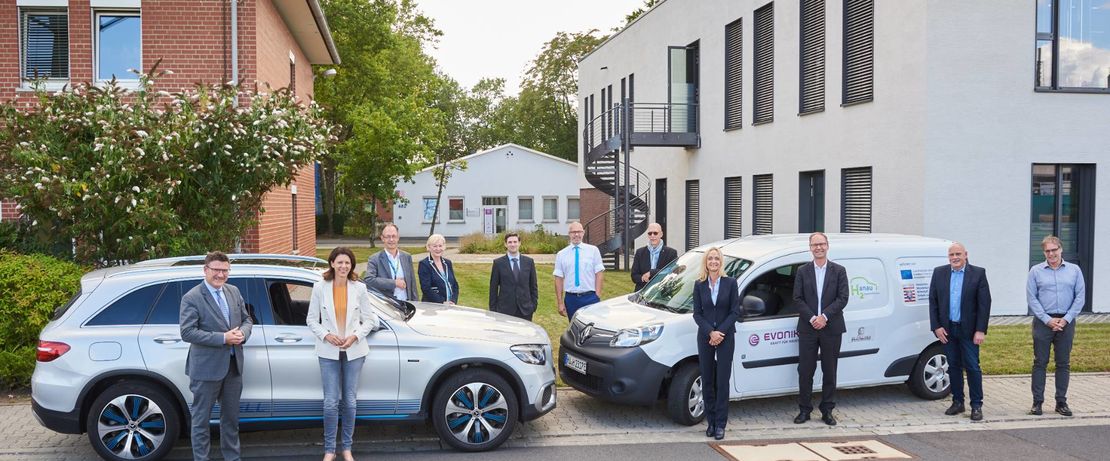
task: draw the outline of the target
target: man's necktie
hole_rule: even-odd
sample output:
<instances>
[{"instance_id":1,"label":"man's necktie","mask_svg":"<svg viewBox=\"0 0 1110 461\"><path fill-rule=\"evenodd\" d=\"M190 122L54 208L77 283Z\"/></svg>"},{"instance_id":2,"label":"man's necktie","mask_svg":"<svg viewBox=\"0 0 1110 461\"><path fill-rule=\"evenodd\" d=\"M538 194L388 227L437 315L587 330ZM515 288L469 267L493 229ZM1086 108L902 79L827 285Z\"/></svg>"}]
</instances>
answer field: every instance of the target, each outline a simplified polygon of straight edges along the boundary
<instances>
[{"instance_id":1,"label":"man's necktie","mask_svg":"<svg viewBox=\"0 0 1110 461\"><path fill-rule=\"evenodd\" d=\"M222 290L215 290L217 303L220 308L225 320L230 327L230 313L229 308L222 294Z\"/></svg>"},{"instance_id":2,"label":"man's necktie","mask_svg":"<svg viewBox=\"0 0 1110 461\"><path fill-rule=\"evenodd\" d=\"M576 244L574 247L574 281L575 287L580 286L580 277L579 273L580 259L579 248Z\"/></svg>"},{"instance_id":3,"label":"man's necktie","mask_svg":"<svg viewBox=\"0 0 1110 461\"><path fill-rule=\"evenodd\" d=\"M511 259L511 263L512 271L514 276L514 280L518 280L519 278L519 267L517 258L513 258Z\"/></svg>"}]
</instances>

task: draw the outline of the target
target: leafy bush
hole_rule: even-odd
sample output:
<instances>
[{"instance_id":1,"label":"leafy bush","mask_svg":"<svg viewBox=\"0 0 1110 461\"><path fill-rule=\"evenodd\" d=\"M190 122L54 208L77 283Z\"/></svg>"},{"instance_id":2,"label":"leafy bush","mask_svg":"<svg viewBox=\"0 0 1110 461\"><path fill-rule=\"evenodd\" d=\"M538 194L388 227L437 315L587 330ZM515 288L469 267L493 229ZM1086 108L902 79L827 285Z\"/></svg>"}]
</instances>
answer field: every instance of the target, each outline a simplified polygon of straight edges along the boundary
<instances>
[{"instance_id":1,"label":"leafy bush","mask_svg":"<svg viewBox=\"0 0 1110 461\"><path fill-rule=\"evenodd\" d=\"M535 231L513 231L519 234L522 242L521 252L527 254L553 254L557 252L568 244L568 237L546 232L542 226L537 225ZM504 239L505 233L499 233L492 236L488 236L480 232L465 235L460 238L460 253L493 254L505 252Z\"/></svg>"},{"instance_id":2,"label":"leafy bush","mask_svg":"<svg viewBox=\"0 0 1110 461\"><path fill-rule=\"evenodd\" d=\"M19 387L27 386L35 365L35 348L40 331L49 321L56 307L63 305L78 291L83 269L75 264L42 255L21 255L0 251L0 308L0 386Z\"/></svg>"},{"instance_id":3,"label":"leafy bush","mask_svg":"<svg viewBox=\"0 0 1110 461\"><path fill-rule=\"evenodd\" d=\"M103 86L77 84L72 90L49 93L38 89L36 106L30 107L11 101L0 104L0 195L18 202L31 227L29 237L45 235L75 243L75 261L99 266L170 255L203 253L213 248L231 249L237 237L256 222L263 195L275 186L290 184L301 167L309 166L333 139L329 126L314 103L305 109L286 88L272 92L246 91L234 86L203 86L177 93L154 91L154 77L168 72L141 74L139 89L130 92L112 82Z\"/></svg>"}]
</instances>

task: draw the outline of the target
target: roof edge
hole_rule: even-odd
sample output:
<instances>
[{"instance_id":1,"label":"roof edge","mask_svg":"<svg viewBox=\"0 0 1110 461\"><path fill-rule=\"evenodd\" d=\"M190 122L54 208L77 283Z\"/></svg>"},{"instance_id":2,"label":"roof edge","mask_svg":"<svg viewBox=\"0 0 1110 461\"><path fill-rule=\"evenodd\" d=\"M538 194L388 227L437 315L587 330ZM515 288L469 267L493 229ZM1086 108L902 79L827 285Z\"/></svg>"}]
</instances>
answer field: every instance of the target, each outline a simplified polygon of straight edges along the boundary
<instances>
[{"instance_id":1,"label":"roof edge","mask_svg":"<svg viewBox=\"0 0 1110 461\"><path fill-rule=\"evenodd\" d=\"M324 40L328 52L332 59L334 66L342 63L336 47L325 16L322 10L319 0L306 0L308 6L312 12L316 24Z\"/></svg>"}]
</instances>

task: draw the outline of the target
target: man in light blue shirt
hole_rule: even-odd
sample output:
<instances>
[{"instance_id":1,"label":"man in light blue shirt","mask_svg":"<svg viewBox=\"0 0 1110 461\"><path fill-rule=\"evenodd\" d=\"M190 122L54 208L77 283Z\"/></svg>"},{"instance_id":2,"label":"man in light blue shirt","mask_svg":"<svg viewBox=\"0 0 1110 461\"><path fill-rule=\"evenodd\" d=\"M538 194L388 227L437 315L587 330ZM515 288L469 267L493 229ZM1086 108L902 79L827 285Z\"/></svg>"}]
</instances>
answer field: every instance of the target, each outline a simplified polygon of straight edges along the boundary
<instances>
[{"instance_id":1,"label":"man in light blue shirt","mask_svg":"<svg viewBox=\"0 0 1110 461\"><path fill-rule=\"evenodd\" d=\"M1029 414L1041 415L1046 377L1046 369L1051 349L1055 349L1055 389L1056 412L1065 416L1072 416L1066 397L1070 374L1070 355L1075 331L1074 322L1085 303L1085 283L1080 267L1064 262L1062 255L1062 245L1059 238L1050 235L1043 238L1041 246L1047 260L1034 266L1029 270L1027 286L1027 303L1034 317L1032 329L1034 354L1031 389L1033 396L1033 405Z\"/></svg>"}]
</instances>

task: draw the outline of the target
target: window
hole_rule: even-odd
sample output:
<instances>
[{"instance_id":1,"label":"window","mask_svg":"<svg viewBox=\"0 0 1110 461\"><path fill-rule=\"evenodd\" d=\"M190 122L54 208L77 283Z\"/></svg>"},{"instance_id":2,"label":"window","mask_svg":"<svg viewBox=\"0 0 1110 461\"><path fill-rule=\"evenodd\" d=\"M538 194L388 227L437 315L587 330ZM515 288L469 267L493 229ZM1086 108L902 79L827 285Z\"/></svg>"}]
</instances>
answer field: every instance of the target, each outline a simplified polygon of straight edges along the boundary
<instances>
[{"instance_id":1,"label":"window","mask_svg":"<svg viewBox=\"0 0 1110 461\"><path fill-rule=\"evenodd\" d=\"M842 207L841 232L850 233L871 233L872 197L872 170L870 166L861 168L850 168L842 170Z\"/></svg>"},{"instance_id":2,"label":"window","mask_svg":"<svg viewBox=\"0 0 1110 461\"><path fill-rule=\"evenodd\" d=\"M727 25L725 29L725 130L741 128L742 124L742 18Z\"/></svg>"},{"instance_id":3,"label":"window","mask_svg":"<svg viewBox=\"0 0 1110 461\"><path fill-rule=\"evenodd\" d=\"M292 96L296 97L296 73L295 56L291 50L289 53L290 75L289 82L289 88Z\"/></svg>"},{"instance_id":4,"label":"window","mask_svg":"<svg viewBox=\"0 0 1110 461\"><path fill-rule=\"evenodd\" d=\"M738 238L742 236L742 208L741 204L742 196L742 177L725 177L725 225L724 234L725 238Z\"/></svg>"},{"instance_id":5,"label":"window","mask_svg":"<svg viewBox=\"0 0 1110 461\"><path fill-rule=\"evenodd\" d=\"M438 199L435 197L423 197L423 212L422 223L431 223L437 217L436 213L438 206Z\"/></svg>"},{"instance_id":6,"label":"window","mask_svg":"<svg viewBox=\"0 0 1110 461\"><path fill-rule=\"evenodd\" d=\"M130 293L119 299L103 310L84 325L88 326L142 325L148 313L156 298L163 288L163 284L156 284L141 288Z\"/></svg>"},{"instance_id":7,"label":"window","mask_svg":"<svg viewBox=\"0 0 1110 461\"><path fill-rule=\"evenodd\" d=\"M508 202L508 197L483 197L482 202L483 206L506 206Z\"/></svg>"},{"instance_id":8,"label":"window","mask_svg":"<svg viewBox=\"0 0 1110 461\"><path fill-rule=\"evenodd\" d=\"M147 324L157 325L166 324L179 324L180 320L180 309L181 299L183 295L182 286L183 282L171 282L166 284L162 293L146 321ZM189 290L201 282L195 281L187 282Z\"/></svg>"},{"instance_id":9,"label":"window","mask_svg":"<svg viewBox=\"0 0 1110 461\"><path fill-rule=\"evenodd\" d=\"M543 220L546 222L553 222L558 220L557 211L558 200L557 197L543 197Z\"/></svg>"},{"instance_id":10,"label":"window","mask_svg":"<svg viewBox=\"0 0 1110 461\"><path fill-rule=\"evenodd\" d=\"M773 176L769 174L753 176L753 234L758 235L773 233Z\"/></svg>"},{"instance_id":11,"label":"window","mask_svg":"<svg viewBox=\"0 0 1110 461\"><path fill-rule=\"evenodd\" d=\"M23 80L33 80L38 78L64 80L69 78L68 15L64 9L57 10L20 10L20 41L21 75Z\"/></svg>"},{"instance_id":12,"label":"window","mask_svg":"<svg viewBox=\"0 0 1110 461\"><path fill-rule=\"evenodd\" d=\"M1038 90L1065 90L1089 92L1110 92L1110 5L1103 1L1079 0L1038 0L1036 15L1036 48L1035 52L1036 66L1035 85Z\"/></svg>"},{"instance_id":13,"label":"window","mask_svg":"<svg viewBox=\"0 0 1110 461\"><path fill-rule=\"evenodd\" d=\"M793 291L796 272L803 264L791 264L778 267L759 275L749 282L740 298L746 300L744 304L744 317L777 317L796 316L799 312L796 305L793 301ZM755 298L755 300L751 300L748 296Z\"/></svg>"},{"instance_id":14,"label":"window","mask_svg":"<svg viewBox=\"0 0 1110 461\"><path fill-rule=\"evenodd\" d=\"M309 282L278 280L267 280L267 289L273 310L275 324L282 325L302 326L306 325L306 319L311 296L312 286Z\"/></svg>"},{"instance_id":15,"label":"window","mask_svg":"<svg viewBox=\"0 0 1110 461\"><path fill-rule=\"evenodd\" d=\"M825 0L802 0L801 4L800 35L800 81L799 114L802 115L824 111L825 85Z\"/></svg>"},{"instance_id":16,"label":"window","mask_svg":"<svg viewBox=\"0 0 1110 461\"><path fill-rule=\"evenodd\" d=\"M449 213L448 220L454 222L463 222L465 219L464 198L460 197L451 197L449 200Z\"/></svg>"},{"instance_id":17,"label":"window","mask_svg":"<svg viewBox=\"0 0 1110 461\"><path fill-rule=\"evenodd\" d=\"M774 30L773 3L769 3L763 7L755 11L754 20L754 44L753 113L753 125L774 122Z\"/></svg>"},{"instance_id":18,"label":"window","mask_svg":"<svg viewBox=\"0 0 1110 461\"><path fill-rule=\"evenodd\" d=\"M873 101L874 17L874 0L844 0L843 56L843 105L847 105Z\"/></svg>"},{"instance_id":19,"label":"window","mask_svg":"<svg viewBox=\"0 0 1110 461\"><path fill-rule=\"evenodd\" d=\"M125 12L114 11L96 13L94 28L95 32L96 80L110 80L114 78L121 80L137 80L138 76L128 69L143 71L141 48L141 18L138 12Z\"/></svg>"},{"instance_id":20,"label":"window","mask_svg":"<svg viewBox=\"0 0 1110 461\"><path fill-rule=\"evenodd\" d=\"M522 222L532 222L534 219L533 215L534 211L533 204L533 197L518 197L518 220Z\"/></svg>"},{"instance_id":21,"label":"window","mask_svg":"<svg viewBox=\"0 0 1110 461\"><path fill-rule=\"evenodd\" d=\"M688 251L700 245L700 185L698 180L686 180L686 227L685 250Z\"/></svg>"},{"instance_id":22,"label":"window","mask_svg":"<svg viewBox=\"0 0 1110 461\"><path fill-rule=\"evenodd\" d=\"M567 197L567 221L578 221L580 218L580 201L578 197Z\"/></svg>"}]
</instances>

